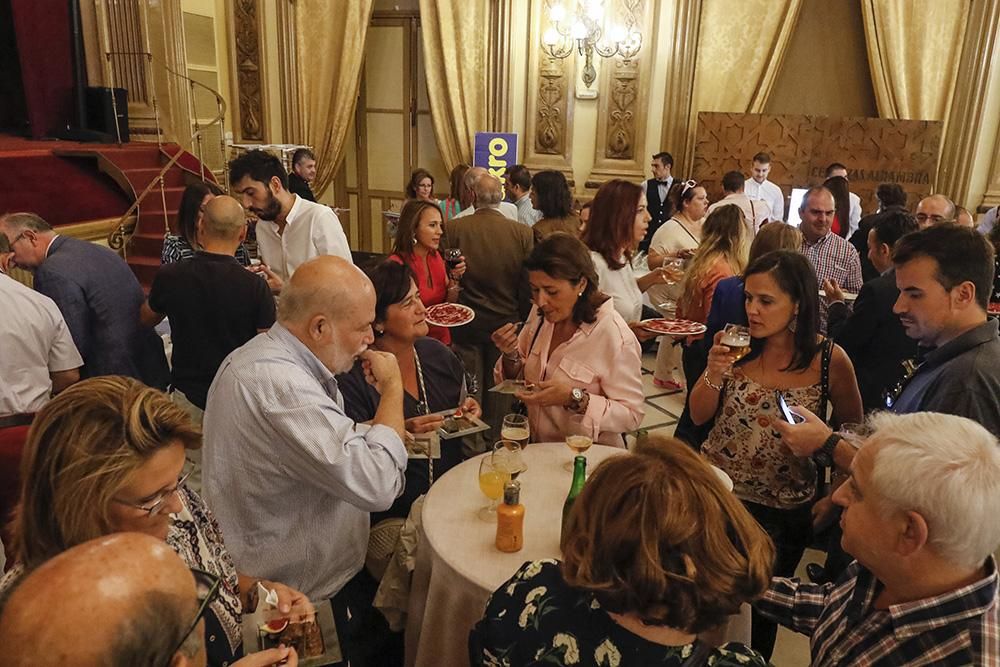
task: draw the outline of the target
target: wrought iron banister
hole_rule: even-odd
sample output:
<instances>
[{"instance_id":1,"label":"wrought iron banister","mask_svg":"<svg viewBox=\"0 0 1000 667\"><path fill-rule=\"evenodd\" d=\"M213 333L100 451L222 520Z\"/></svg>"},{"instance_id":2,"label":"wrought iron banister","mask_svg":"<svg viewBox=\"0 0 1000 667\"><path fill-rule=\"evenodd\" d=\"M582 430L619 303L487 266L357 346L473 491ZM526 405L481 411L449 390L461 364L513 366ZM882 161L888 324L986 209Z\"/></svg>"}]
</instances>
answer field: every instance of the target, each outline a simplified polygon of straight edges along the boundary
<instances>
[{"instance_id":1,"label":"wrought iron banister","mask_svg":"<svg viewBox=\"0 0 1000 667\"><path fill-rule=\"evenodd\" d=\"M168 161L135 200L122 216L108 238L108 243L111 248L126 254L129 221L149 194L158 186L161 197L165 233L169 233L164 178L165 174L175 165L188 148L194 148L197 141L197 155L200 165L199 176L205 181L202 137L206 130L216 125L220 126L220 139L223 156L225 156L225 142L224 119L227 106L224 99L219 92L204 84L161 63L160 65L167 72L188 82L191 89L188 98L190 116L194 126L194 131L185 145L178 141L179 150ZM110 63L112 56L142 56L146 61L151 90L158 147L162 149L163 143L159 119L158 103L155 93L155 81L152 76L153 57L151 53L142 51L109 51L105 53L108 65L107 72L114 88L114 75ZM217 113L213 119L202 126L198 120L194 104L194 92L196 86L200 86L215 98ZM117 130L118 115L114 109ZM119 145L121 140L119 131Z\"/></svg>"}]
</instances>

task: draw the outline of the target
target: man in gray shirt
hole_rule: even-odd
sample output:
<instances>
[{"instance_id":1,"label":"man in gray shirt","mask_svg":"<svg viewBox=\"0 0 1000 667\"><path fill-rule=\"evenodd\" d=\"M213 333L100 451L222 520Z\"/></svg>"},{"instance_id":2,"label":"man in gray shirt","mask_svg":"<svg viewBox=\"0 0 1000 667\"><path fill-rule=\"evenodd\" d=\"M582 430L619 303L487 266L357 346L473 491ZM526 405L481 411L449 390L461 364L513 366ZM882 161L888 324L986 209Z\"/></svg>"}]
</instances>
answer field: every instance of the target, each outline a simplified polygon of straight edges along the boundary
<instances>
[{"instance_id":1,"label":"man in gray shirt","mask_svg":"<svg viewBox=\"0 0 1000 667\"><path fill-rule=\"evenodd\" d=\"M204 421L203 480L205 499L216 515L237 568L287 583L315 600L331 597L345 658L359 665L351 638L358 634L353 626L372 614L371 599L355 593L365 575L363 566L369 535L369 513L388 509L403 488L407 454L404 444L403 386L395 356L370 349L376 297L372 284L358 268L338 257L322 256L300 265L283 291L276 325L231 353L223 362L209 390ZM358 357L382 398L371 425L357 424L345 414L335 375L349 371Z\"/></svg>"}]
</instances>

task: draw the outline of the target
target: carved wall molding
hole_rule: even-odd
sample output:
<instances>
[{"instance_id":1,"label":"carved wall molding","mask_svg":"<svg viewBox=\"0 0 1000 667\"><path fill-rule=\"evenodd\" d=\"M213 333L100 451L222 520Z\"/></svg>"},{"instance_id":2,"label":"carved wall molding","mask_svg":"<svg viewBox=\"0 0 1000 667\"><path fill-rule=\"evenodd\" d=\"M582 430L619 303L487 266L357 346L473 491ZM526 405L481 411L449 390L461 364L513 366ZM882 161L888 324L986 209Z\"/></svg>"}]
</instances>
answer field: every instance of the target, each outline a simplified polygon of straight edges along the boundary
<instances>
[{"instance_id":1,"label":"carved wall molding","mask_svg":"<svg viewBox=\"0 0 1000 667\"><path fill-rule=\"evenodd\" d=\"M973 162L969 157L976 153L977 143L984 124L986 109L986 91L988 86L1000 22L1000 0L980 0L970 3L969 14L958 71L958 78L947 118L935 191L947 194L956 202L963 203L969 199ZM1000 201L999 157L992 166L988 196L993 195L994 200Z\"/></svg>"},{"instance_id":2,"label":"carved wall molding","mask_svg":"<svg viewBox=\"0 0 1000 667\"><path fill-rule=\"evenodd\" d=\"M572 188L573 182L572 159L573 77L576 55L563 59L554 59L545 54L541 47L542 24L554 0L531 3L528 46L528 80L526 102L525 135L523 161L531 171L544 170L555 170L564 173Z\"/></svg>"},{"instance_id":3,"label":"carved wall molding","mask_svg":"<svg viewBox=\"0 0 1000 667\"><path fill-rule=\"evenodd\" d=\"M265 94L263 84L263 56L262 9L260 0L237 0L231 5L232 13L235 57L234 61L237 97L237 122L233 124L237 134L237 141L267 141L265 118Z\"/></svg>"},{"instance_id":4,"label":"carved wall molding","mask_svg":"<svg viewBox=\"0 0 1000 667\"><path fill-rule=\"evenodd\" d=\"M595 162L584 186L589 189L598 188L603 182L615 178L639 180L644 176L646 156L640 154L645 144L647 109L649 105L649 96L652 58L657 40L653 3L648 0L618 0L607 6L608 18L622 25L636 25L643 35L643 46L637 55L627 63L620 57L604 60L600 84L598 136L595 147Z\"/></svg>"}]
</instances>

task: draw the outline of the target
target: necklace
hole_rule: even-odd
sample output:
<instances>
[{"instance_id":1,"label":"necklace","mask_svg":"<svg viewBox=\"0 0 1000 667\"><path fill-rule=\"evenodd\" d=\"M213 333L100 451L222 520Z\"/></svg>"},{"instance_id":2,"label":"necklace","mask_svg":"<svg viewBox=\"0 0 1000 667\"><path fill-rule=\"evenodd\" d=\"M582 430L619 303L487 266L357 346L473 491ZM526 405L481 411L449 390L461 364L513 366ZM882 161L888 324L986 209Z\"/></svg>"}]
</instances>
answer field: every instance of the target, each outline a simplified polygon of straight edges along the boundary
<instances>
[{"instance_id":1,"label":"necklace","mask_svg":"<svg viewBox=\"0 0 1000 667\"><path fill-rule=\"evenodd\" d=\"M418 389L419 393L417 410L425 415L430 414L429 406L422 368L419 357L414 346L414 352L415 368L418 380ZM428 445L427 457L428 455L429 482L428 486L432 485L434 480L433 461L432 453Z\"/></svg>"}]
</instances>

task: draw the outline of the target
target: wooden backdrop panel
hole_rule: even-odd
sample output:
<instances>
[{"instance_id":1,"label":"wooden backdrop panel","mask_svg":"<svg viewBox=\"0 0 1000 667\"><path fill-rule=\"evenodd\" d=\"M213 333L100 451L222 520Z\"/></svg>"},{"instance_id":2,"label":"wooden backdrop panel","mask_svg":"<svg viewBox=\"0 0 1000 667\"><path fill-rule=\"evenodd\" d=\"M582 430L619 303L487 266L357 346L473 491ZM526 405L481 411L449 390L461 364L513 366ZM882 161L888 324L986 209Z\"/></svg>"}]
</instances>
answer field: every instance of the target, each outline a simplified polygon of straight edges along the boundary
<instances>
[{"instance_id":1,"label":"wooden backdrop panel","mask_svg":"<svg viewBox=\"0 0 1000 667\"><path fill-rule=\"evenodd\" d=\"M943 123L935 121L896 120L858 117L838 118L807 115L775 115L702 112L698 114L698 127L692 178L704 184L712 201L722 197L721 177L727 171L740 170L748 177L753 155L762 151L770 154L772 167L769 179L781 187L787 198L793 188L822 184L827 164L838 162L847 165L851 191L861 196L863 211L867 214L877 209L876 188L882 182L898 182L907 193L910 207L933 190Z\"/></svg>"}]
</instances>

